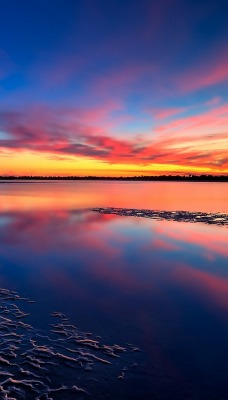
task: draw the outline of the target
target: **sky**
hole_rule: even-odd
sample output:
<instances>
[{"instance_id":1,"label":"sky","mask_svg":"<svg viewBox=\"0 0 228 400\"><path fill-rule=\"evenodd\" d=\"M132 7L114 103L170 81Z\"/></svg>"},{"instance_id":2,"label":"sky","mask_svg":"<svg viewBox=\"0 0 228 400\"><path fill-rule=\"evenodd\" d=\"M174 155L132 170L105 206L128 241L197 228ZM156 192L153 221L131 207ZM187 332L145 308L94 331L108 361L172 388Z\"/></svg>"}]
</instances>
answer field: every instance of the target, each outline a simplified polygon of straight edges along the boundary
<instances>
[{"instance_id":1,"label":"sky","mask_svg":"<svg viewBox=\"0 0 228 400\"><path fill-rule=\"evenodd\" d=\"M228 174L228 0L19 0L8 0L1 5L0 24L0 175L76 175L121 176L175 174Z\"/></svg>"}]
</instances>

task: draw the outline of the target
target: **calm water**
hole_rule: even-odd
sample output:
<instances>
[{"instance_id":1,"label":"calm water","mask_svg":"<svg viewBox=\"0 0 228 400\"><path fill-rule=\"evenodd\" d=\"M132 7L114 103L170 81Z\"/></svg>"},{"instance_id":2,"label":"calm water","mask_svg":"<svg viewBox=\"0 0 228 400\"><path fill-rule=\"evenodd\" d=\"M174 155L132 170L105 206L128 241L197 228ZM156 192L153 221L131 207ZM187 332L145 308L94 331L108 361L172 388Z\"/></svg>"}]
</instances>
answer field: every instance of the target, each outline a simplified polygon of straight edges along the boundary
<instances>
[{"instance_id":1,"label":"calm water","mask_svg":"<svg viewBox=\"0 0 228 400\"><path fill-rule=\"evenodd\" d=\"M67 384L87 388L91 399L189 399L193 400L228 399L227 369L228 370L228 228L200 223L188 223L104 214L90 211L93 207L111 207L228 213L228 185L224 183L171 183L147 182L143 183L95 182L42 182L36 183L0 183L0 287L15 290L21 295L33 300L34 304L25 302L19 306L30 314L25 320L35 328L47 331L53 310L63 312L81 332L87 332L108 345L117 344L127 349L118 357L110 357L111 364L100 364L91 371L83 365L69 373L67 363L59 363L56 373L68 379ZM78 392L74 395L52 392L53 399L90 398L83 392ZM3 362L0 366L0 381L5 381L5 376L1 377L2 370L15 374L14 367ZM62 381L55 381L55 371L51 371L49 387L53 388ZM17 399L22 398L24 386L19 384ZM32 392L24 398L37 399ZM31 371L37 375L36 369L30 366ZM32 341L29 332L25 339ZM103 354L105 360L109 360L109 355ZM43 337L42 345L47 346Z\"/></svg>"}]
</instances>

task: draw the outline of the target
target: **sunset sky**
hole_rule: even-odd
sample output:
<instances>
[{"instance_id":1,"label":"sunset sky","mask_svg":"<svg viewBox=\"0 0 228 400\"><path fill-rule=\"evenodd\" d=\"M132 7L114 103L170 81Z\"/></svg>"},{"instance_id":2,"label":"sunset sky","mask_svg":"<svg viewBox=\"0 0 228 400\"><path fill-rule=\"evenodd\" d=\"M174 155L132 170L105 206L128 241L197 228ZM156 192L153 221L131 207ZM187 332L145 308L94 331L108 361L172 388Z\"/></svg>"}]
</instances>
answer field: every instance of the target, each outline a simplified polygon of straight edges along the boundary
<instances>
[{"instance_id":1,"label":"sunset sky","mask_svg":"<svg viewBox=\"0 0 228 400\"><path fill-rule=\"evenodd\" d=\"M228 174L228 17L228 0L7 0L1 5L0 20L0 175L104 175L109 176L175 174Z\"/></svg>"}]
</instances>

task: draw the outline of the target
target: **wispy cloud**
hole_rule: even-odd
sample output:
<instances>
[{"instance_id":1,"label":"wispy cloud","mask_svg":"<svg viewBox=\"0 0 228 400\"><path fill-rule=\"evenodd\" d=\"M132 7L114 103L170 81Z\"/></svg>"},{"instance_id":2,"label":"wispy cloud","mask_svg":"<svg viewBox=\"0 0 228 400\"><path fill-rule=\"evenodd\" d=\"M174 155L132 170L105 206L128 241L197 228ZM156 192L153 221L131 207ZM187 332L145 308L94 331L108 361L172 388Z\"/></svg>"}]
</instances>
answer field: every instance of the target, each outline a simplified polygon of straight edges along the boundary
<instances>
[{"instance_id":1,"label":"wispy cloud","mask_svg":"<svg viewBox=\"0 0 228 400\"><path fill-rule=\"evenodd\" d=\"M101 119L109 118L114 109L118 108L119 104L110 104L96 111L92 109L84 110L75 109L55 110L45 107L32 108L26 112L1 112L0 117L0 126L5 135L0 141L0 148L18 152L24 150L64 157L85 157L110 164L141 165L149 167L151 164L189 166L189 170L193 167L207 167L213 170L227 171L228 167L227 150L228 146L227 121L226 117L228 109L226 104L200 115L178 118L165 125L157 125L152 139L149 134L143 138L134 136L128 137L118 137L109 131L109 122L101 124Z\"/></svg>"},{"instance_id":2,"label":"wispy cloud","mask_svg":"<svg viewBox=\"0 0 228 400\"><path fill-rule=\"evenodd\" d=\"M176 80L177 87L183 92L190 92L195 91L206 88L223 83L228 81L228 57L226 48L219 53L215 53L208 57L204 57L201 61L197 62L190 68L180 73Z\"/></svg>"}]
</instances>

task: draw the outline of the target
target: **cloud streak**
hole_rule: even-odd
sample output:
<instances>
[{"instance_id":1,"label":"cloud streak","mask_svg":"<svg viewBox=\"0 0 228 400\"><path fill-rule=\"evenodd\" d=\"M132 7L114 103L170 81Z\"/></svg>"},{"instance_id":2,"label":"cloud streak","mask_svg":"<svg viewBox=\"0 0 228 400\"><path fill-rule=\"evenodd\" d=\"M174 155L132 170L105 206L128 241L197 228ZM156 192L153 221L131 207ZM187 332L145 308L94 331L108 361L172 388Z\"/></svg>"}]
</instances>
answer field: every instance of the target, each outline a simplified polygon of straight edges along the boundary
<instances>
[{"instance_id":1,"label":"cloud streak","mask_svg":"<svg viewBox=\"0 0 228 400\"><path fill-rule=\"evenodd\" d=\"M226 51L223 51L219 53L214 52L208 60L202 59L199 63L195 63L192 68L181 73L176 80L177 86L181 91L186 92L191 92L203 89L223 83L228 81L228 56Z\"/></svg>"},{"instance_id":2,"label":"cloud streak","mask_svg":"<svg viewBox=\"0 0 228 400\"><path fill-rule=\"evenodd\" d=\"M156 125L146 136L122 136L114 134L109 126L115 126L112 113L120 108L119 104L111 103L102 108L82 110L76 109L55 110L48 107L35 107L22 111L6 111L0 113L0 130L5 133L0 142L0 151L20 152L25 150L43 155L48 154L60 159L79 157L102 161L107 164L122 164L148 167L152 164L158 164L158 169L161 164L168 165L175 165L181 167L198 168L208 168L212 171L228 172L228 161L227 152L228 144L227 123L226 117L228 109L228 105L223 105L195 116L189 116L173 119L165 125L161 124Z\"/></svg>"}]
</instances>

